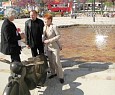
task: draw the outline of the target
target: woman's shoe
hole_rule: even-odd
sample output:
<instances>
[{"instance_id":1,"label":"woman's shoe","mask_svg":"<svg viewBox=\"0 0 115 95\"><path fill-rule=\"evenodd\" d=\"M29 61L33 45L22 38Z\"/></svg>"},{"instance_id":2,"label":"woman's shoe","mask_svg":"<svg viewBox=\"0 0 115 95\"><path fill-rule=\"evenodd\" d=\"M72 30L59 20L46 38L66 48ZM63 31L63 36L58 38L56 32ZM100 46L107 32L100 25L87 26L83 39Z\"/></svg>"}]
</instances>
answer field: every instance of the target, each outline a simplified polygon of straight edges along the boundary
<instances>
[{"instance_id":1,"label":"woman's shoe","mask_svg":"<svg viewBox=\"0 0 115 95\"><path fill-rule=\"evenodd\" d=\"M63 84L64 83L64 79L63 78L59 78L60 83Z\"/></svg>"},{"instance_id":2,"label":"woman's shoe","mask_svg":"<svg viewBox=\"0 0 115 95\"><path fill-rule=\"evenodd\" d=\"M54 74L48 77L49 79L53 78L57 76L57 74Z\"/></svg>"}]
</instances>

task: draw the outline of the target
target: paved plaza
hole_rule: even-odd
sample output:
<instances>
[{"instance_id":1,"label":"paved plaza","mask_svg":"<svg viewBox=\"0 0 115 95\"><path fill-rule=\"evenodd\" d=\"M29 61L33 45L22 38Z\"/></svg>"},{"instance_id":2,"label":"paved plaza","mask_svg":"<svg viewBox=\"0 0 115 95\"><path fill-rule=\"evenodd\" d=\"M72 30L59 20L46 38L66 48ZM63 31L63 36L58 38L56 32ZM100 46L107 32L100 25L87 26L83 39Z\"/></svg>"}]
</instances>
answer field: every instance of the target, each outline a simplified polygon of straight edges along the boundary
<instances>
[{"instance_id":1,"label":"paved plaza","mask_svg":"<svg viewBox=\"0 0 115 95\"><path fill-rule=\"evenodd\" d=\"M31 90L31 95L114 95L115 93L115 63L107 62L85 62L73 61L69 59L65 58L66 59L61 59L61 62L63 67L65 83L64 84L60 84L57 77L56 77L52 79L47 79L44 87L41 87L41 89L37 88L33 90ZM56 24L61 27L75 25L86 25L84 24L90 25L94 24L109 25L115 25L115 18L110 18L106 17L104 18L100 17L96 18L95 22L93 22L93 18L92 17L88 17L82 18L84 17L79 17L76 19L72 19L69 17L54 17L54 19L53 23ZM2 95L4 88L8 81L8 77L10 73L9 66L10 65L4 62L0 62L0 95ZM27 60L31 55L30 50L26 48L25 47L22 51L21 58L23 60ZM25 22L28 18L24 19L16 19L14 22L18 28L19 26L23 32L24 30L24 24ZM5 59L10 60L9 56L3 55L1 52L0 54L0 58L4 58ZM1 25L3 21L0 21L0 27Z\"/></svg>"}]
</instances>

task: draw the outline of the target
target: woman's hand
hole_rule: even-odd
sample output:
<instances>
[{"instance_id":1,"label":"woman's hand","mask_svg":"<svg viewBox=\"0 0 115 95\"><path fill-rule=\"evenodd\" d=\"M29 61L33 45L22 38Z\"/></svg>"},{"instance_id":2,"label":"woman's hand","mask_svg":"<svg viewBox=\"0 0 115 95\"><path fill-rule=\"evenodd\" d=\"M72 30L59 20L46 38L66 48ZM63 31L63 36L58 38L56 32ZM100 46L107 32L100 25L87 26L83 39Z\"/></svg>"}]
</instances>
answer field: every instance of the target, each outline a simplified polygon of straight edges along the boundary
<instances>
[{"instance_id":1,"label":"woman's hand","mask_svg":"<svg viewBox=\"0 0 115 95\"><path fill-rule=\"evenodd\" d=\"M46 44L50 43L50 41L48 40L44 40L45 45Z\"/></svg>"},{"instance_id":2,"label":"woman's hand","mask_svg":"<svg viewBox=\"0 0 115 95\"><path fill-rule=\"evenodd\" d=\"M28 45L25 46L29 49L30 49L30 46Z\"/></svg>"}]
</instances>

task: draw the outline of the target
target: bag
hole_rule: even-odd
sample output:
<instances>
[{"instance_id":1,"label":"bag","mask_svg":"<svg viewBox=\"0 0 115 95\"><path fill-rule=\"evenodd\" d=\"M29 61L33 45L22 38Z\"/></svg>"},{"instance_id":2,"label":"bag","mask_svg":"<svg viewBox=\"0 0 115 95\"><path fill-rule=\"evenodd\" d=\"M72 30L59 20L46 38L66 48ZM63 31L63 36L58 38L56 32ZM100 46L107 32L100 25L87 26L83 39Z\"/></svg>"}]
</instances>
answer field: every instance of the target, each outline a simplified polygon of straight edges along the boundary
<instances>
[{"instance_id":1,"label":"bag","mask_svg":"<svg viewBox=\"0 0 115 95\"><path fill-rule=\"evenodd\" d=\"M47 60L45 55L38 55L37 57L29 58L28 61L29 63L27 69L27 73L25 77L25 80L29 89L30 90L31 90L37 87L38 86L43 86L46 80L47 76L47 71L48 67ZM34 65L31 65L32 64Z\"/></svg>"}]
</instances>

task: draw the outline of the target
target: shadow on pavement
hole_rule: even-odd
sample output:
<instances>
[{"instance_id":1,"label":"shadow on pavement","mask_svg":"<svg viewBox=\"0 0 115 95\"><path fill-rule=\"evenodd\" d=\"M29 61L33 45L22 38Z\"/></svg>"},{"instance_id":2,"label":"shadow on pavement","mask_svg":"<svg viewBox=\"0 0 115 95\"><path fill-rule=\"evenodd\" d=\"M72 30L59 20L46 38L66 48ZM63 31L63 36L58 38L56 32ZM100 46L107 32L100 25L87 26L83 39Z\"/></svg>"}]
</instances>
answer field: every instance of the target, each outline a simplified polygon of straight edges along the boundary
<instances>
[{"instance_id":1,"label":"shadow on pavement","mask_svg":"<svg viewBox=\"0 0 115 95\"><path fill-rule=\"evenodd\" d=\"M44 94L38 94L41 95L84 95L83 91L82 90L78 88L76 88L82 84L78 82L73 82L67 83L66 80L64 84L60 84L58 80L58 78L54 78L52 79L48 79L46 82L47 89L46 87L45 91L42 91L42 93ZM40 92L41 92L41 91L37 91Z\"/></svg>"},{"instance_id":2,"label":"shadow on pavement","mask_svg":"<svg viewBox=\"0 0 115 95\"><path fill-rule=\"evenodd\" d=\"M46 87L45 91L42 92L44 93L39 95L84 95L84 93L81 89L77 88L78 86L82 85L81 83L77 82L77 78L81 77L83 79L87 78L85 76L85 75L97 72L103 71L109 68L109 65L113 64L111 63L107 63L97 62L93 62L89 63L91 62L86 63L88 62L77 61L73 61L74 58L70 58L72 59L63 59L61 60L63 68L64 68L64 75L65 83L63 85L59 83L58 79L57 77L52 79L48 79L46 82Z\"/></svg>"},{"instance_id":3,"label":"shadow on pavement","mask_svg":"<svg viewBox=\"0 0 115 95\"><path fill-rule=\"evenodd\" d=\"M87 78L85 76L89 74L102 71L107 70L112 63L100 62L88 62L78 61L74 61L75 58L70 58L66 59L61 59L61 61L64 71L64 76L65 82L66 83L62 84L59 82L58 77L52 78L53 79L48 79L46 80L45 87L42 89L38 89L38 93L43 93L38 95L84 95L84 92L79 88L78 87L83 84L77 81L79 80L77 80L80 76L83 79Z\"/></svg>"},{"instance_id":4,"label":"shadow on pavement","mask_svg":"<svg viewBox=\"0 0 115 95\"><path fill-rule=\"evenodd\" d=\"M104 70L109 69L109 65L113 65L112 64L111 62L93 62L79 61L73 61L77 58L73 57L75 58L65 58L61 59L62 66L63 68L76 66L80 68L88 68L92 69L90 68L101 69L106 69Z\"/></svg>"}]
</instances>

